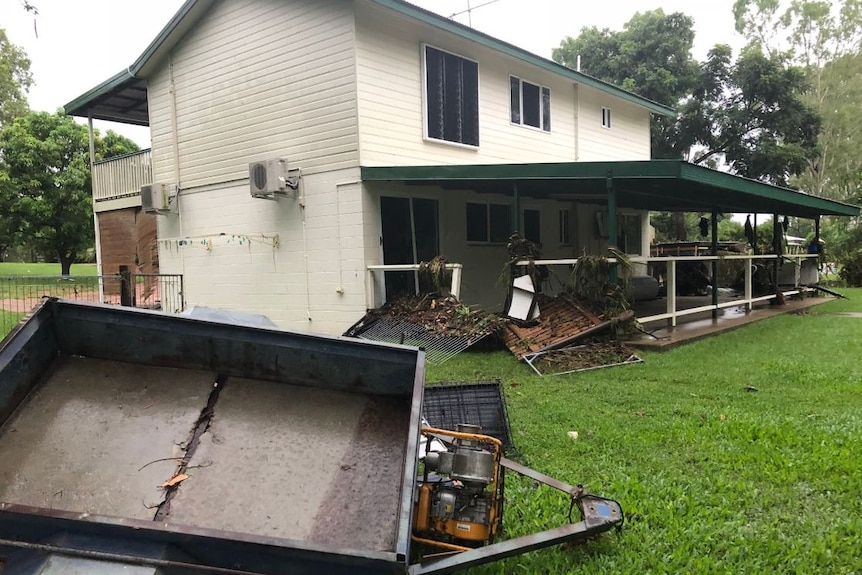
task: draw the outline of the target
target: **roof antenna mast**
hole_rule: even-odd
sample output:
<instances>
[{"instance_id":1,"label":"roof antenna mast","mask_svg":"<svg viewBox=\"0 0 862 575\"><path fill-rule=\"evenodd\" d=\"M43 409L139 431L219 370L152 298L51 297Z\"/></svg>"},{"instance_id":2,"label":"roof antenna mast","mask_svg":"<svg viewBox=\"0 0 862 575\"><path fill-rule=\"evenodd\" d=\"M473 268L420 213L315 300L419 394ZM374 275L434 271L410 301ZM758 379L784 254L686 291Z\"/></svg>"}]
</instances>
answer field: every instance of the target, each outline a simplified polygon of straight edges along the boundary
<instances>
[{"instance_id":1,"label":"roof antenna mast","mask_svg":"<svg viewBox=\"0 0 862 575\"><path fill-rule=\"evenodd\" d=\"M476 10L485 6L495 3L500 0L490 0L477 6L473 7L471 4L471 0L466 0L467 4L467 9L460 12L457 12L450 15L449 18L453 18L461 15L466 13L468 16L468 26L472 28L472 11Z\"/></svg>"}]
</instances>

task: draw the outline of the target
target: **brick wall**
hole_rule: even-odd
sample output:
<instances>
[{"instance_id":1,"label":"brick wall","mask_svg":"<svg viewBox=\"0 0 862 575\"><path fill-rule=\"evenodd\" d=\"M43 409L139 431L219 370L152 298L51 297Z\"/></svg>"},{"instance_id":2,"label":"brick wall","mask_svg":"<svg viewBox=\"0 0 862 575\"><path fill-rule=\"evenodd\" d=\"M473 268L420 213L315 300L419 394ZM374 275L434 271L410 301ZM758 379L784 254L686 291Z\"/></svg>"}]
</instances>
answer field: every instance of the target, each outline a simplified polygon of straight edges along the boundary
<instances>
[{"instance_id":1,"label":"brick wall","mask_svg":"<svg viewBox=\"0 0 862 575\"><path fill-rule=\"evenodd\" d=\"M158 273L158 253L156 237L156 215L144 213L140 208L125 208L123 209L99 213L98 217L100 233L102 273L106 275L117 274L121 265L129 266L129 270L144 273Z\"/></svg>"}]
</instances>

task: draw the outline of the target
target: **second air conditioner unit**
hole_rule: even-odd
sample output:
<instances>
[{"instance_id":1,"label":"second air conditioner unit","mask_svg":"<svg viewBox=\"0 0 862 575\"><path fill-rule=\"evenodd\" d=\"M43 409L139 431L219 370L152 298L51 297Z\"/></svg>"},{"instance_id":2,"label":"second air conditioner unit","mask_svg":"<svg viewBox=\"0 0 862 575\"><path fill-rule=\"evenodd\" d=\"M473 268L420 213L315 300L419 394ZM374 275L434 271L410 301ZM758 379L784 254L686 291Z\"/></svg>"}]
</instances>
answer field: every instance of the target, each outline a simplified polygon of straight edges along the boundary
<instances>
[{"instance_id":1,"label":"second air conditioner unit","mask_svg":"<svg viewBox=\"0 0 862 575\"><path fill-rule=\"evenodd\" d=\"M250 192L253 198L268 198L275 194L286 192L290 186L287 178L288 168L287 160L282 159L271 159L263 161L249 163L249 174Z\"/></svg>"},{"instance_id":2,"label":"second air conditioner unit","mask_svg":"<svg viewBox=\"0 0 862 575\"><path fill-rule=\"evenodd\" d=\"M153 183L142 186L140 190L142 207L144 212L162 214L177 213L176 198L178 190L176 184L157 183Z\"/></svg>"}]
</instances>

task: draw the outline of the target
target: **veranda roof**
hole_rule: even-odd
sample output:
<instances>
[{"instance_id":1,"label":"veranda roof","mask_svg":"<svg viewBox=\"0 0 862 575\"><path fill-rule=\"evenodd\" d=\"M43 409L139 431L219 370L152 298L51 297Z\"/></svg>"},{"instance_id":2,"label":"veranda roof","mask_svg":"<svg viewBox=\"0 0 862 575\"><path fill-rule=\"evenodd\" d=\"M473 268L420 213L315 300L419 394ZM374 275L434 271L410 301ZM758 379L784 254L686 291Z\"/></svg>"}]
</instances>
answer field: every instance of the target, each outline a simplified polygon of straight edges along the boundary
<instances>
[{"instance_id":1,"label":"veranda roof","mask_svg":"<svg viewBox=\"0 0 862 575\"><path fill-rule=\"evenodd\" d=\"M397 181L419 186L438 186L448 190L469 190L488 193L517 193L522 196L597 204L607 203L612 190L618 207L662 211L745 213L769 213L814 219L820 215L859 216L860 207L807 194L803 192L771 185L677 160L648 160L642 161L591 162L475 165L362 167L362 180L367 182L382 181Z\"/></svg>"}]
</instances>

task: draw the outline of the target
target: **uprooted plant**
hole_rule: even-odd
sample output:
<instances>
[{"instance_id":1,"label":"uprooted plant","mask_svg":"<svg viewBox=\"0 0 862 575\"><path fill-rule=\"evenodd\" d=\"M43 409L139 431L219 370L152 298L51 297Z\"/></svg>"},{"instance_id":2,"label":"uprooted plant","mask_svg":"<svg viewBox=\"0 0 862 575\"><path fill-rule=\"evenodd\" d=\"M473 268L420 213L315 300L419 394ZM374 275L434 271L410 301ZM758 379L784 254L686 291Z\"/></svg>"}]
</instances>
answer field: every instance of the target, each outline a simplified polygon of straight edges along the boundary
<instances>
[{"instance_id":1,"label":"uprooted plant","mask_svg":"<svg viewBox=\"0 0 862 575\"><path fill-rule=\"evenodd\" d=\"M607 252L609 257L584 254L577 259L570 276L571 287L574 296L578 299L589 303L604 314L605 318L614 318L631 307L628 298L631 286L632 268L632 262L627 256L616 248L610 247ZM610 279L615 271L617 281L612 283ZM616 260L611 263L610 259Z\"/></svg>"},{"instance_id":2,"label":"uprooted plant","mask_svg":"<svg viewBox=\"0 0 862 575\"><path fill-rule=\"evenodd\" d=\"M427 285L432 287L434 292L442 295L448 288L451 284L452 272L447 268L448 262L442 255L438 255L427 262L420 262L418 272L420 281L420 285Z\"/></svg>"}]
</instances>

